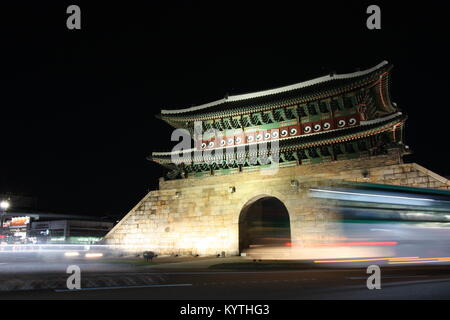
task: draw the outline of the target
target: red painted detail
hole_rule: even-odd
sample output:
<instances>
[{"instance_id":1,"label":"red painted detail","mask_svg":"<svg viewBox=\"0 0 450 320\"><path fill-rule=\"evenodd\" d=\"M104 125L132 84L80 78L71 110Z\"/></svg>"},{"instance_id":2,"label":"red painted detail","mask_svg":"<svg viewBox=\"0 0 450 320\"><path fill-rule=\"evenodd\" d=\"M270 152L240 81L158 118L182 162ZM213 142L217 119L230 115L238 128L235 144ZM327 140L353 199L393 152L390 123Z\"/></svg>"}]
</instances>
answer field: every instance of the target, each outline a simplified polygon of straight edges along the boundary
<instances>
[{"instance_id":1,"label":"red painted detail","mask_svg":"<svg viewBox=\"0 0 450 320\"><path fill-rule=\"evenodd\" d=\"M279 139L280 137L279 129L272 129L270 130L272 137L271 139ZM274 138L274 133L277 136L275 137Z\"/></svg>"},{"instance_id":2,"label":"red painted detail","mask_svg":"<svg viewBox=\"0 0 450 320\"><path fill-rule=\"evenodd\" d=\"M289 127L285 126L286 127L281 127L279 133L280 137L279 135L280 138L285 138L289 136ZM287 134L283 136L282 134L285 129L287 133Z\"/></svg>"},{"instance_id":3,"label":"red painted detail","mask_svg":"<svg viewBox=\"0 0 450 320\"><path fill-rule=\"evenodd\" d=\"M291 125L293 126L289 126L289 136L297 136L301 135L301 130L299 125ZM294 133L292 132L293 128L296 132Z\"/></svg>"},{"instance_id":4,"label":"red painted detail","mask_svg":"<svg viewBox=\"0 0 450 320\"><path fill-rule=\"evenodd\" d=\"M242 132L241 134L235 135L234 138L234 143L235 145L239 145L246 144L245 136ZM240 138L240 142L238 142L238 138Z\"/></svg>"},{"instance_id":5,"label":"red painted detail","mask_svg":"<svg viewBox=\"0 0 450 320\"><path fill-rule=\"evenodd\" d=\"M301 127L301 130L302 134L309 134L314 132L313 129L313 127L312 122L307 122L309 123L303 123ZM308 131L307 129L309 126L310 130Z\"/></svg>"},{"instance_id":6,"label":"red painted detail","mask_svg":"<svg viewBox=\"0 0 450 320\"><path fill-rule=\"evenodd\" d=\"M247 143L251 143L256 141L256 133L252 133L254 132L246 134L245 142ZM253 140L251 141L249 141L249 137L253 137Z\"/></svg>"},{"instance_id":7,"label":"red painted detail","mask_svg":"<svg viewBox=\"0 0 450 320\"><path fill-rule=\"evenodd\" d=\"M317 132L321 132L323 130L322 125L322 121L315 121L317 122L313 122L311 123L312 127L312 131L316 133ZM320 127L318 131L316 128L317 124Z\"/></svg>"},{"instance_id":8,"label":"red painted detail","mask_svg":"<svg viewBox=\"0 0 450 320\"><path fill-rule=\"evenodd\" d=\"M328 119L326 119L321 121L321 126L323 131L328 131L334 129L335 129L334 119L332 118ZM329 128L325 128L325 124L327 123L329 124Z\"/></svg>"},{"instance_id":9,"label":"red painted detail","mask_svg":"<svg viewBox=\"0 0 450 320\"><path fill-rule=\"evenodd\" d=\"M348 121L347 116L342 116L338 117L335 117L334 120L334 127L338 129L339 128L343 128L348 126ZM340 126L340 121L344 121L346 123L342 126Z\"/></svg>"}]
</instances>

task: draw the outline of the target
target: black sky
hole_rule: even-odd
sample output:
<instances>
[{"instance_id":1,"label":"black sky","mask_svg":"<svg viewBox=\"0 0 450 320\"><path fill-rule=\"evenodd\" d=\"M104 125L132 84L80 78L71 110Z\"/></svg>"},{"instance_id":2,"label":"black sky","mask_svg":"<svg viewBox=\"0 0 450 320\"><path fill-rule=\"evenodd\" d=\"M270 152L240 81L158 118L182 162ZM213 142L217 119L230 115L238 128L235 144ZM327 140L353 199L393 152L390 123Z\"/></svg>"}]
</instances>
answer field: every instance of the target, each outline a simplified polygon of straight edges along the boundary
<instances>
[{"instance_id":1,"label":"black sky","mask_svg":"<svg viewBox=\"0 0 450 320\"><path fill-rule=\"evenodd\" d=\"M154 189L164 170L144 158L153 151L171 150L171 128L154 117L160 109L181 108L222 98L226 94L243 93L295 83L335 71L341 73L369 68L386 59L394 65L391 87L392 98L409 116L406 128L406 142L415 152L405 160L417 162L443 175L450 175L448 146L449 36L448 18L450 5L440 2L425 2L419 6L411 2L317 1L313 4L269 2L214 2L100 2L72 1L44 1L16 4L1 4L1 87L0 91L1 121L0 192L23 193L38 196L40 210L96 215L123 215L150 189ZM378 4L382 11L382 29L373 31L366 29L366 9L369 4ZM82 29L75 31L66 29L66 7L71 4L80 5L82 13Z\"/></svg>"}]
</instances>

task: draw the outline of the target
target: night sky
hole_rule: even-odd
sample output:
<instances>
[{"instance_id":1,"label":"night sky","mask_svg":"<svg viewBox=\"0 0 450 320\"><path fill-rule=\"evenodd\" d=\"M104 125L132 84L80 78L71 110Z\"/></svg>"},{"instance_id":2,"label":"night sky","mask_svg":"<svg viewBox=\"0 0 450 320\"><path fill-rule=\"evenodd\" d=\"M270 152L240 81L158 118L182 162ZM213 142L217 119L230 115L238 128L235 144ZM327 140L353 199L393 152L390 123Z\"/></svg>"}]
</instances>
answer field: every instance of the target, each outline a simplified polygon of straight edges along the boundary
<instances>
[{"instance_id":1,"label":"night sky","mask_svg":"<svg viewBox=\"0 0 450 320\"><path fill-rule=\"evenodd\" d=\"M157 188L158 179L165 171L145 158L153 151L169 151L174 143L170 141L171 127L155 117L161 109L182 108L222 98L227 94L238 94L291 84L327 74L332 71L343 73L369 68L385 59L394 64L391 87L392 100L409 116L406 126L406 142L414 152L406 161L416 162L442 175L450 175L448 143L450 122L447 117L450 86L448 4L428 1L415 6L414 2L314 1L315 5L267 3L259 2L218 2L124 1L120 2L74 1L34 1L29 4L1 4L1 85L0 93L1 121L0 192L38 196L39 210L101 216L124 216L149 190ZM366 29L366 7L377 3L382 9L382 30ZM66 7L74 3L81 7L82 30L67 30L66 25Z\"/></svg>"}]
</instances>

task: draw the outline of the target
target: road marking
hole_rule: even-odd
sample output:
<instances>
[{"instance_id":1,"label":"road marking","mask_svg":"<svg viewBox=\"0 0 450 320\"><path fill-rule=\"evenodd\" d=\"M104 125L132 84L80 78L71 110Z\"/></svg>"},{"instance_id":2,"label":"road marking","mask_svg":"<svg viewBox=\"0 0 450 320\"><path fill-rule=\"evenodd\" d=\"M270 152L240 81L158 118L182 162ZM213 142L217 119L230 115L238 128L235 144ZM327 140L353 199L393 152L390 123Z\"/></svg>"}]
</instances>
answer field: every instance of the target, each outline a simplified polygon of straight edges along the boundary
<instances>
[{"instance_id":1,"label":"road marking","mask_svg":"<svg viewBox=\"0 0 450 320\"><path fill-rule=\"evenodd\" d=\"M408 275L410 276L404 275L406 276L398 275L392 275L390 276L382 276L382 279L395 279L400 278L398 279L407 278L418 278L429 277L429 275ZM365 276L360 276L356 277L346 277L347 279L352 280L360 280L367 279L367 277Z\"/></svg>"},{"instance_id":2,"label":"road marking","mask_svg":"<svg viewBox=\"0 0 450 320\"><path fill-rule=\"evenodd\" d=\"M87 291L104 290L125 289L149 288L164 287L181 287L192 286L192 284L163 284L159 285L149 285L129 286L122 286L102 287L93 287L89 288L73 289L74 290L66 289L56 289L53 291L58 292L72 292Z\"/></svg>"}]
</instances>

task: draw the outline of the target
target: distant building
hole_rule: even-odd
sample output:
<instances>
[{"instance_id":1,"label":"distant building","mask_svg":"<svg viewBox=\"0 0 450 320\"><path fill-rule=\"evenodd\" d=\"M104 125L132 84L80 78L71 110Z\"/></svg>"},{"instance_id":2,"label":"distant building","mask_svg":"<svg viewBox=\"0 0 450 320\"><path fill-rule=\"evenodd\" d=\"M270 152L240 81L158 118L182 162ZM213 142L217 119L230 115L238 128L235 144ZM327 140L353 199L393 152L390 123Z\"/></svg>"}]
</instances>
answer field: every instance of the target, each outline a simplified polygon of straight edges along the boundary
<instances>
[{"instance_id":1,"label":"distant building","mask_svg":"<svg viewBox=\"0 0 450 320\"><path fill-rule=\"evenodd\" d=\"M102 220L98 217L41 212L37 210L37 199L33 197L12 195L0 195L0 201L8 201L10 207L0 212L0 242L7 243L84 243L91 244L100 241L114 225L112 222Z\"/></svg>"},{"instance_id":2,"label":"distant building","mask_svg":"<svg viewBox=\"0 0 450 320\"><path fill-rule=\"evenodd\" d=\"M51 221L38 221L32 222L28 230L28 238L36 241L40 243L95 243L101 240L104 235L113 227L113 223L101 221L75 220L55 220Z\"/></svg>"}]
</instances>

